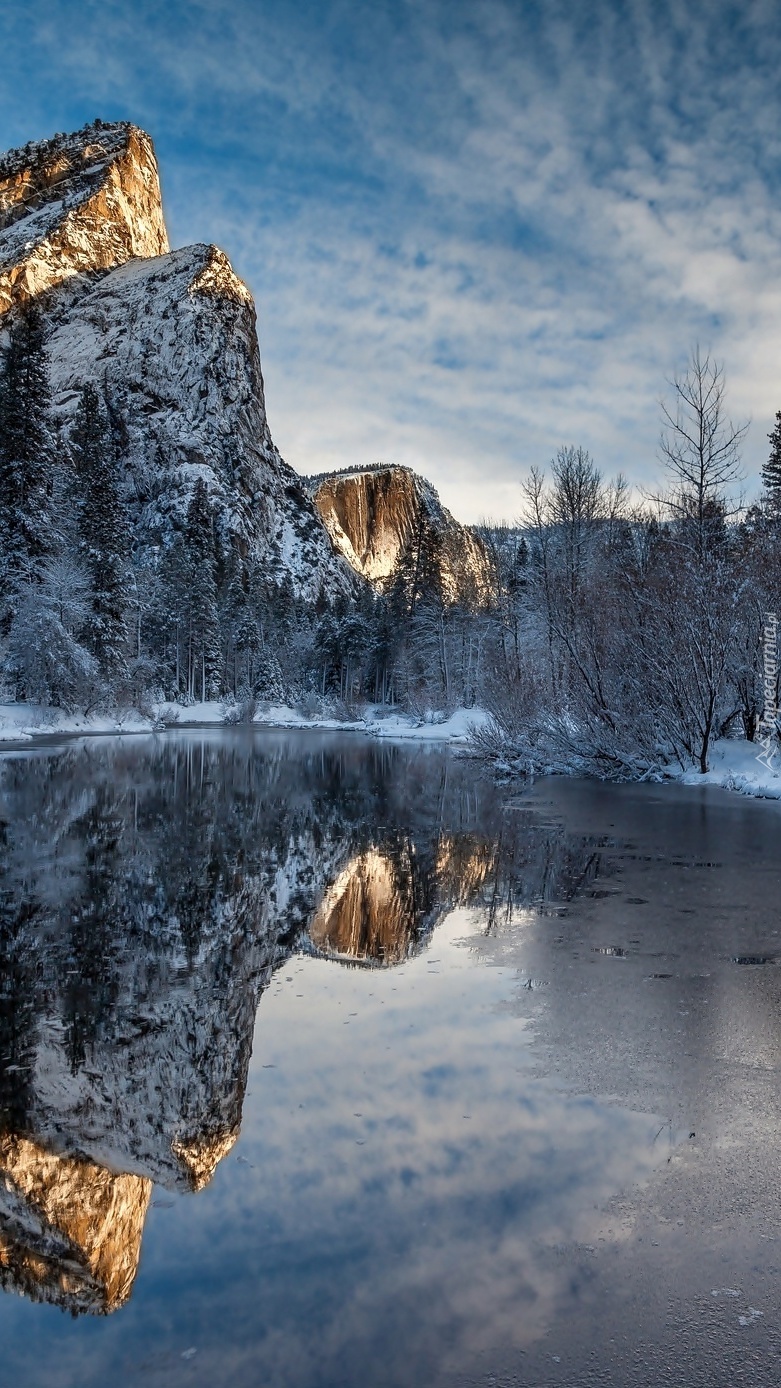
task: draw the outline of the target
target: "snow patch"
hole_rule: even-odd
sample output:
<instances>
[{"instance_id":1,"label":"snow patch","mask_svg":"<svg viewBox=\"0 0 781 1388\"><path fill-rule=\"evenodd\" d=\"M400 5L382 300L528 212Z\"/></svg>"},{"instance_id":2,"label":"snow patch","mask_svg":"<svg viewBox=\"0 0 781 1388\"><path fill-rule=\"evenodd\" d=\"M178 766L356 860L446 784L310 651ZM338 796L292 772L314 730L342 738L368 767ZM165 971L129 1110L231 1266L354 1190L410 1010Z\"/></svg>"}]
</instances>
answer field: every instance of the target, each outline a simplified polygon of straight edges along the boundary
<instances>
[{"instance_id":1,"label":"snow patch","mask_svg":"<svg viewBox=\"0 0 781 1388\"><path fill-rule=\"evenodd\" d=\"M722 739L713 745L710 755L710 769L705 775L692 768L674 778L687 785L713 785L751 797L777 800L781 800L781 747L770 767L757 760L762 748L759 743L751 743L743 739Z\"/></svg>"},{"instance_id":2,"label":"snow patch","mask_svg":"<svg viewBox=\"0 0 781 1388\"><path fill-rule=\"evenodd\" d=\"M204 701L185 706L168 702L155 706L152 718L131 710L108 714L70 714L58 709L22 703L0 704L0 743L27 742L53 736L146 733L171 727L221 726L226 724L226 705L220 701ZM257 712L252 722L258 727L348 732L356 732L390 740L410 740L429 743L467 743L472 732L490 722L490 714L478 707L457 710L447 717L433 712L421 720L400 712L389 713L374 706L367 707L364 717L351 721L325 717L308 718L286 704L267 706Z\"/></svg>"}]
</instances>

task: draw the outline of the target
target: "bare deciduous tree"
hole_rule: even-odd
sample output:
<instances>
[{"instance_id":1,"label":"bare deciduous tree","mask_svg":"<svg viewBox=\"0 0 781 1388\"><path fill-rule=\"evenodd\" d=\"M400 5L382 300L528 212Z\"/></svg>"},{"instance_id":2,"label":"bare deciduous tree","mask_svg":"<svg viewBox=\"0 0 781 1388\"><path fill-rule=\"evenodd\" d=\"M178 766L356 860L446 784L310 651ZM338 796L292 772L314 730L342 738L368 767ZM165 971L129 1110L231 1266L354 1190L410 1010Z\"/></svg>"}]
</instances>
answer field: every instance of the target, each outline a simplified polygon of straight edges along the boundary
<instances>
[{"instance_id":1,"label":"bare deciduous tree","mask_svg":"<svg viewBox=\"0 0 781 1388\"><path fill-rule=\"evenodd\" d=\"M673 514L681 520L693 523L697 549L702 554L707 547L708 534L714 515L726 511L725 492L742 478L741 447L748 428L748 421L736 426L727 416L725 410L726 381L723 366L695 346L686 371L673 379L674 398L672 403L661 402L663 427L660 442L660 453L672 478L673 492L665 500Z\"/></svg>"}]
</instances>

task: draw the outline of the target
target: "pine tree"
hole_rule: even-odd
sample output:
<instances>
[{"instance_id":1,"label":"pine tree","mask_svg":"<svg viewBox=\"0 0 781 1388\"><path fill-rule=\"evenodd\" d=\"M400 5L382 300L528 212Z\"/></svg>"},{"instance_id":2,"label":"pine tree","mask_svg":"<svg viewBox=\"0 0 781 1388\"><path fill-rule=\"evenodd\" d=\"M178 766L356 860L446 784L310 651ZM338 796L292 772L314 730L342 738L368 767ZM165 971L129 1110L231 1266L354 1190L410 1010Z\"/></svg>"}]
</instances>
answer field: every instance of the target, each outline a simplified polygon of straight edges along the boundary
<instances>
[{"instance_id":1,"label":"pine tree","mask_svg":"<svg viewBox=\"0 0 781 1388\"><path fill-rule=\"evenodd\" d=\"M191 572L184 539L181 534L175 534L163 552L157 572L151 609L152 644L167 696L177 699L187 694L189 686L187 660Z\"/></svg>"},{"instance_id":2,"label":"pine tree","mask_svg":"<svg viewBox=\"0 0 781 1388\"><path fill-rule=\"evenodd\" d=\"M275 653L265 646L260 651L257 658L254 680L254 692L262 701L274 703L284 703L286 696L285 683L280 663Z\"/></svg>"},{"instance_id":3,"label":"pine tree","mask_svg":"<svg viewBox=\"0 0 781 1388\"><path fill-rule=\"evenodd\" d=\"M187 513L185 539L191 575L189 614L188 664L188 692L191 698L205 699L218 693L218 675L220 664L220 640L217 599L216 564L216 552L212 512L206 482L200 477L196 483Z\"/></svg>"},{"instance_id":4,"label":"pine tree","mask_svg":"<svg viewBox=\"0 0 781 1388\"><path fill-rule=\"evenodd\" d=\"M42 320L39 310L31 305L14 325L0 375L0 632L7 636L20 588L40 577L42 563L55 547L49 510L53 453L49 424L50 394Z\"/></svg>"},{"instance_id":5,"label":"pine tree","mask_svg":"<svg viewBox=\"0 0 781 1388\"><path fill-rule=\"evenodd\" d=\"M83 389L72 437L77 486L80 547L91 581L91 604L85 634L86 644L97 660L105 679L115 679L125 669L128 637L126 595L130 545L128 520L117 483L114 452L108 419L95 387L89 383Z\"/></svg>"},{"instance_id":6,"label":"pine tree","mask_svg":"<svg viewBox=\"0 0 781 1388\"><path fill-rule=\"evenodd\" d=\"M79 639L89 612L90 584L78 557L62 555L43 561L42 572L35 582L21 584L15 598L16 605L6 644L7 669L12 672L18 698L72 710L92 703L100 682L97 662Z\"/></svg>"},{"instance_id":7,"label":"pine tree","mask_svg":"<svg viewBox=\"0 0 781 1388\"><path fill-rule=\"evenodd\" d=\"M777 411L776 416L776 422L774 430L768 436L771 446L770 455L761 472L763 482L766 490L771 500L777 507L781 507L781 411Z\"/></svg>"}]
</instances>

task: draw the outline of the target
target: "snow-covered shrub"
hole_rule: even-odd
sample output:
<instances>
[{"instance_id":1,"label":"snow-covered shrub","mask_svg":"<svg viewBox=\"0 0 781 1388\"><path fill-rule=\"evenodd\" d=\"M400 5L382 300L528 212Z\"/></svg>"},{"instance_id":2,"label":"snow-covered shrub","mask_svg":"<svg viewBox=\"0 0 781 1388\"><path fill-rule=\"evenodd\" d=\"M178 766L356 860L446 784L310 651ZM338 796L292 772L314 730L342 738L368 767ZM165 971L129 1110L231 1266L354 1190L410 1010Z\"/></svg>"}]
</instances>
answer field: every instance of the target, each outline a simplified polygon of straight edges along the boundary
<instances>
[{"instance_id":1,"label":"snow-covered shrub","mask_svg":"<svg viewBox=\"0 0 781 1388\"><path fill-rule=\"evenodd\" d=\"M223 718L224 723L231 726L242 725L251 725L254 721L258 706L258 702L254 695L250 695L238 701L224 702L222 706Z\"/></svg>"},{"instance_id":2,"label":"snow-covered shrub","mask_svg":"<svg viewBox=\"0 0 781 1388\"><path fill-rule=\"evenodd\" d=\"M74 609L78 610L78 594L66 595L59 563L47 567L43 583L27 584L20 589L4 655L4 666L16 688L17 696L29 701L58 706L70 711L95 707L106 696L96 661L74 635Z\"/></svg>"}]
</instances>

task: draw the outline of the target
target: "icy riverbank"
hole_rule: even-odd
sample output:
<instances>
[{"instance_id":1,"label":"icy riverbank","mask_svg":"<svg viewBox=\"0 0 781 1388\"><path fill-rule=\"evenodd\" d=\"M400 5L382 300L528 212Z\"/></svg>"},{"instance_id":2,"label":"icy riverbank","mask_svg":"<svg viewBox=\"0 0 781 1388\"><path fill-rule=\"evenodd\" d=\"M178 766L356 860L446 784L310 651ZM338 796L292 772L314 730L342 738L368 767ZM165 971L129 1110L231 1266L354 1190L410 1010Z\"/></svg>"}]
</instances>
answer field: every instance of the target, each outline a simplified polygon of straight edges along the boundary
<instances>
[{"instance_id":1,"label":"icy riverbank","mask_svg":"<svg viewBox=\"0 0 781 1388\"><path fill-rule=\"evenodd\" d=\"M673 778L687 785L713 785L752 797L779 800L781 796L781 748L776 754L769 767L757 758L763 749L759 743L751 743L743 739L722 739L713 746L710 756L710 769L704 776L694 768Z\"/></svg>"},{"instance_id":2,"label":"icy riverbank","mask_svg":"<svg viewBox=\"0 0 781 1388\"><path fill-rule=\"evenodd\" d=\"M164 703L155 707L152 716L144 716L134 709L110 714L70 714L58 709L19 703L0 705L0 743L28 742L45 737L75 735L135 734L170 728L236 725L235 712L219 701L207 701L186 706ZM481 708L459 709L446 718L436 713L422 720L397 711L388 712L369 705L361 718L349 721L332 717L306 717L287 705L271 705L256 711L251 724L258 727L340 731L355 731L379 738L413 740L424 742L466 743L472 730L488 722L488 715Z\"/></svg>"},{"instance_id":3,"label":"icy riverbank","mask_svg":"<svg viewBox=\"0 0 781 1388\"><path fill-rule=\"evenodd\" d=\"M205 701L186 706L166 703L155 706L151 717L132 710L86 715L66 713L59 709L20 703L0 705L0 744L33 742L55 736L138 734L175 728L237 726L236 711L220 701ZM333 717L307 717L286 704L258 708L251 723L256 727L362 733L376 738L467 745L472 732L488 725L491 716L480 707L456 710L447 718L435 712L421 719L405 713L367 706L362 717L349 721ZM714 744L710 757L710 770L704 776L694 768L687 771L668 769L667 777L684 785L711 785L755 798L781 800L781 749L769 767L757 759L762 747L740 739L724 739Z\"/></svg>"}]
</instances>

